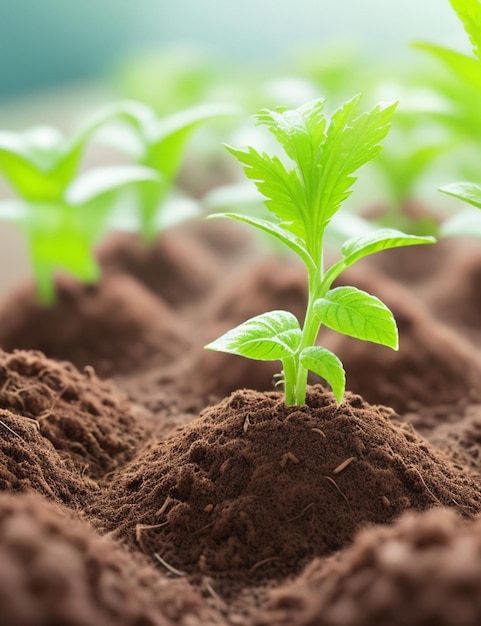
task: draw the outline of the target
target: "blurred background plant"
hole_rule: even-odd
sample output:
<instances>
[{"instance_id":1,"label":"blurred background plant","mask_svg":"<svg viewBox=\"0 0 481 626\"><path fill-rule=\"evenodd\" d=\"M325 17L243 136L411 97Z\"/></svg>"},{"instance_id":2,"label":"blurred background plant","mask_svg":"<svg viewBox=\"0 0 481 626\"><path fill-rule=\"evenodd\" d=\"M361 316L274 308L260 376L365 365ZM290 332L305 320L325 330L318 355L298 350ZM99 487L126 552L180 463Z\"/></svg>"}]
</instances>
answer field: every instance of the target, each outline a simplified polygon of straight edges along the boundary
<instances>
[{"instance_id":1,"label":"blurred background plant","mask_svg":"<svg viewBox=\"0 0 481 626\"><path fill-rule=\"evenodd\" d=\"M392 130L381 155L368 168L346 207L358 216L334 225L341 239L370 226L361 218L365 217L415 233L434 232L454 201L435 192L446 181L469 175L478 166L472 155L480 152L470 122L479 124L479 92L472 73L467 81L453 71L450 53L439 52L444 47L469 54L470 46L448 0L406 0L402 3L381 5L378 0L328 0L322 3L305 0L280 6L275 0L247 1L237 5L214 0L182 0L168 4L145 0L132 4L103 0L88 0L72 5L59 0L17 0L0 8L0 128L15 133L34 125L47 124L67 133L89 114L116 100L133 100L152 109L158 119L174 116L191 107L193 135L180 133L177 155L170 160L168 144L154 155L154 138L132 141L133 127L111 125L86 146L77 174L98 166L133 164L165 171L156 185L144 186L143 236L151 239L156 229L153 207L175 183L178 214L192 210L192 201L202 198L209 210L239 209L239 203L257 210L259 202L252 189L240 184L242 174L221 143L252 144L261 148L265 139L248 119L262 107L295 106L319 96L327 98L331 110L356 93L363 92L365 107L381 100L400 99ZM0 233L4 252L13 262L0 268L0 294L28 272L26 251L17 235L2 223ZM244 116L224 116L214 124L200 123L214 104L239 106ZM118 227L139 227L139 215L125 210L125 204L115 213ZM0 173L0 198L12 200L11 189ZM409 43L419 41L439 42L410 48ZM137 131L147 128L138 118Z\"/></svg>"}]
</instances>

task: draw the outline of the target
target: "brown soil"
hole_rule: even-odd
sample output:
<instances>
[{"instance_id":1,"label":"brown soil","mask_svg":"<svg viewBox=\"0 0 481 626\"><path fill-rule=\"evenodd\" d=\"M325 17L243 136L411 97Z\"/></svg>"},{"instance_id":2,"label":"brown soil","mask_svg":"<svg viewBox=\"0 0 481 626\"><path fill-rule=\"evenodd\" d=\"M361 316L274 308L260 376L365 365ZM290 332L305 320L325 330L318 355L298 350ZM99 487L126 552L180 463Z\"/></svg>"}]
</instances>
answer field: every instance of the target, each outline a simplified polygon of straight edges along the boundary
<instances>
[{"instance_id":1,"label":"brown soil","mask_svg":"<svg viewBox=\"0 0 481 626\"><path fill-rule=\"evenodd\" d=\"M313 561L294 582L272 592L268 609L254 621L257 626L383 626L393 626L478 626L481 613L481 520L463 521L451 511L435 509L424 513L408 513L390 527L377 527L364 531L357 536L350 548L330 559Z\"/></svg>"},{"instance_id":2,"label":"brown soil","mask_svg":"<svg viewBox=\"0 0 481 626\"><path fill-rule=\"evenodd\" d=\"M0 626L159 626L201 624L215 626L223 623L199 595L182 580L172 581L162 576L148 563L128 553L112 540L101 538L91 529L68 516L65 511L31 495L17 496L3 493L0 497Z\"/></svg>"},{"instance_id":3,"label":"brown soil","mask_svg":"<svg viewBox=\"0 0 481 626\"><path fill-rule=\"evenodd\" d=\"M120 625L183 624L328 626L392 624L396 626L468 626L481 623L479 520L481 509L481 370L478 292L481 256L475 247L458 240L436 247L387 252L341 278L383 299L393 310L400 326L399 353L324 331L320 341L338 353L347 368L349 393L338 408L330 392L319 385L310 388L305 406L286 408L272 381L281 366L205 352L202 346L228 328L261 311L285 308L303 317L306 289L303 268L278 257L263 257L241 229L215 222L178 228L147 250L130 236L113 238L99 254L106 273L98 287L83 287L59 277L57 303L51 308L38 306L32 286L21 287L0 306L0 378L0 605L0 626Z\"/></svg>"}]
</instances>

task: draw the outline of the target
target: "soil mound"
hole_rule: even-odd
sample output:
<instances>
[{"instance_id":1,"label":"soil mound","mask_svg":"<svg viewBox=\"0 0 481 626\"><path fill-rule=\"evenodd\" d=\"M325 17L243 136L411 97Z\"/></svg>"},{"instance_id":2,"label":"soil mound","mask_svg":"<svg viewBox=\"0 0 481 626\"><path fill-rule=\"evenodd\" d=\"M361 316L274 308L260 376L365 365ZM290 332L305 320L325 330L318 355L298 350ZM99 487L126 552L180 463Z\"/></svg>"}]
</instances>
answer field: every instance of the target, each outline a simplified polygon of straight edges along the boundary
<instances>
[{"instance_id":1,"label":"soil mound","mask_svg":"<svg viewBox=\"0 0 481 626\"><path fill-rule=\"evenodd\" d=\"M166 440L151 442L134 461L117 473L93 509L99 523L116 536L141 549L149 555L158 554L174 567L195 575L228 575L243 583L265 577L280 578L297 570L310 558L329 554L348 545L359 528L372 523L389 523L407 509L424 509L440 504L454 507L469 517L481 509L479 482L465 470L457 468L416 434L410 426L391 419L392 410L367 405L359 396L348 394L339 408L331 394L317 386L309 389L307 406L286 407L282 395L275 392L263 394L249 390L239 391L216 406L206 409L200 417Z\"/></svg>"},{"instance_id":2,"label":"soil mound","mask_svg":"<svg viewBox=\"0 0 481 626\"><path fill-rule=\"evenodd\" d=\"M182 580L173 581L162 577L150 566L139 559L135 559L112 541L98 537L89 527L74 520L58 507L51 505L38 497L1 494L0 502L0 626L168 626L172 624L188 626L220 624L219 620L200 597Z\"/></svg>"},{"instance_id":3,"label":"soil mound","mask_svg":"<svg viewBox=\"0 0 481 626\"><path fill-rule=\"evenodd\" d=\"M455 257L428 287L425 294L426 299L430 305L435 316L456 327L459 331L478 343L481 341L481 333L479 328L481 304L481 252L478 240L474 250L468 248L468 252Z\"/></svg>"},{"instance_id":4,"label":"soil mound","mask_svg":"<svg viewBox=\"0 0 481 626\"><path fill-rule=\"evenodd\" d=\"M214 285L220 270L218 261L212 251L197 238L185 232L171 231L157 238L150 247L135 235L114 235L99 249L99 261L108 274L117 273L130 275L163 299L171 306L178 307L186 303L190 304L205 294Z\"/></svg>"},{"instance_id":5,"label":"soil mound","mask_svg":"<svg viewBox=\"0 0 481 626\"><path fill-rule=\"evenodd\" d=\"M0 491L13 492L37 492L56 502L62 503L75 509L82 507L97 487L96 483L79 473L79 469L69 457L61 454L54 447L40 432L36 421L16 415L6 410L0 409Z\"/></svg>"},{"instance_id":6,"label":"soil mound","mask_svg":"<svg viewBox=\"0 0 481 626\"><path fill-rule=\"evenodd\" d=\"M375 527L360 533L349 549L325 561L315 560L295 582L272 593L269 610L256 620L256 626L387 626L478 626L481 622L481 520L466 522L446 509L437 509L420 514L408 513L390 527Z\"/></svg>"},{"instance_id":7,"label":"soil mound","mask_svg":"<svg viewBox=\"0 0 481 626\"><path fill-rule=\"evenodd\" d=\"M0 309L0 344L5 350L24 349L40 350L51 358L71 361L80 369L88 365L93 366L99 375L108 376L136 371L148 367L150 363L165 363L186 347L186 334L168 307L157 297L133 278L118 275L104 278L97 287L86 287L66 278L59 279L57 286L57 302L52 308L44 307L38 303L34 288L29 286L18 291L5 301Z\"/></svg>"},{"instance_id":8,"label":"soil mound","mask_svg":"<svg viewBox=\"0 0 481 626\"><path fill-rule=\"evenodd\" d=\"M127 402L111 385L98 379L91 368L80 374L72 364L52 361L39 352L17 351L11 354L0 351L0 406L8 415L6 422L20 436L16 437L4 427L1 441L12 454L21 450L23 454L56 455L53 465L62 459L56 474L60 471L64 463L68 463L78 474L88 478L99 479L131 458L139 445L146 435ZM19 463L17 472L21 470L32 474L31 480L35 481L35 466L29 467ZM28 443L23 442L27 432Z\"/></svg>"}]
</instances>

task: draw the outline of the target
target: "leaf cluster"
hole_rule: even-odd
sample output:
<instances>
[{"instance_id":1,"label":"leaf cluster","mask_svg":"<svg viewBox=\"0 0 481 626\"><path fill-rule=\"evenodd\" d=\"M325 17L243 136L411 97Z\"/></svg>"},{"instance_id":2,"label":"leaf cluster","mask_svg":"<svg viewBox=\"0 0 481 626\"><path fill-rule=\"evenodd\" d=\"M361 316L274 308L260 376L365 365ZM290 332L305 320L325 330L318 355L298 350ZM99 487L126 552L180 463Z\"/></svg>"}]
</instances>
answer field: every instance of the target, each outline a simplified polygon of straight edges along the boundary
<instances>
[{"instance_id":1,"label":"leaf cluster","mask_svg":"<svg viewBox=\"0 0 481 626\"><path fill-rule=\"evenodd\" d=\"M14 192L14 199L0 202L0 218L17 224L25 234L41 301L48 303L54 299L53 273L59 268L86 282L95 282L99 277L99 269L93 255L93 248L108 229L129 224L129 228L141 233L146 240L152 239L162 221L158 216L180 166L184 148L192 132L206 120L232 113L232 108L211 105L192 108L160 120L148 106L129 100L108 106L91 117L68 139L53 127L35 127L22 132L0 131L0 173ZM93 138L109 129L116 139L117 147L133 156L131 165L114 165L82 171L82 159ZM131 218L126 220L124 212L131 213Z\"/></svg>"},{"instance_id":2,"label":"leaf cluster","mask_svg":"<svg viewBox=\"0 0 481 626\"><path fill-rule=\"evenodd\" d=\"M278 360L282 361L287 404L304 404L308 369L328 380L339 403L345 390L345 375L343 367L337 356L315 344L321 324L353 337L382 344L397 350L398 342L397 328L392 314L379 299L354 287L331 287L334 281L342 271L361 258L380 250L408 245L434 242L433 237L418 237L390 229L375 231L350 239L343 244L339 261L326 270L324 266L324 235L328 225L352 190L357 170L376 156L387 133L396 104L379 104L367 113L358 114L359 95L346 103L333 114L329 122L325 114L325 102L320 98L294 110L282 108L261 111L257 116L258 123L264 125L274 136L283 152L282 156L260 152L250 145L246 149L228 148L243 166L247 177L252 180L263 197L267 208L273 219L261 219L236 213L215 214L214 217L225 217L249 224L277 238L301 258L307 270L309 298L303 327L292 314L284 311L273 311L254 317L209 344L206 348L262 360Z\"/></svg>"}]
</instances>

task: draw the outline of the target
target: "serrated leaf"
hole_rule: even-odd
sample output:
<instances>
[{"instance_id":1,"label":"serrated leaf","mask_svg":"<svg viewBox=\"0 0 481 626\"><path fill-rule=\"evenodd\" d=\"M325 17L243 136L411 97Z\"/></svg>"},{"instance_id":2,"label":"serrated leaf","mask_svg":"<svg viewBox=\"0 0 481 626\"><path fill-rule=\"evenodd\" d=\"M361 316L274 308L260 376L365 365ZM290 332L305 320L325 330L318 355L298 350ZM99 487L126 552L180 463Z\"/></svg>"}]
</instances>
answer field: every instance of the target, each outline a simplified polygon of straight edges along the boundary
<instances>
[{"instance_id":1,"label":"serrated leaf","mask_svg":"<svg viewBox=\"0 0 481 626\"><path fill-rule=\"evenodd\" d=\"M410 235L394 229L387 228L368 233L362 236L349 239L342 245L343 262L345 267L347 267L364 257L383 250L412 245L432 244L436 242L435 238L431 236L422 236Z\"/></svg>"},{"instance_id":2,"label":"serrated leaf","mask_svg":"<svg viewBox=\"0 0 481 626\"><path fill-rule=\"evenodd\" d=\"M234 155L243 166L247 177L252 180L264 198L265 204L269 211L279 219L282 226L304 241L307 237L306 223L308 223L308 209L304 202L304 194L302 185L295 171L287 169L278 157L269 155L265 153L261 154L251 147L246 150L240 150L227 146L228 150Z\"/></svg>"},{"instance_id":3,"label":"serrated leaf","mask_svg":"<svg viewBox=\"0 0 481 626\"><path fill-rule=\"evenodd\" d=\"M297 318L289 312L275 310L252 318L226 333L219 338L205 346L206 349L224 352L264 361L282 360L293 356L299 346L301 338L301 332Z\"/></svg>"},{"instance_id":4,"label":"serrated leaf","mask_svg":"<svg viewBox=\"0 0 481 626\"><path fill-rule=\"evenodd\" d=\"M441 192L464 201L477 208L481 208L481 185L469 182L457 182L445 186L439 189Z\"/></svg>"},{"instance_id":5,"label":"serrated leaf","mask_svg":"<svg viewBox=\"0 0 481 626\"><path fill-rule=\"evenodd\" d=\"M474 54L481 60L481 2L478 0L450 0L450 3L460 19L472 45Z\"/></svg>"},{"instance_id":6,"label":"serrated leaf","mask_svg":"<svg viewBox=\"0 0 481 626\"><path fill-rule=\"evenodd\" d=\"M308 268L310 267L315 269L315 265L312 259L304 248L301 240L290 232L284 229L279 225L264 219L257 218L246 215L235 213L215 213L208 216L209 219L214 218L227 218L251 225L275 237L300 256Z\"/></svg>"},{"instance_id":7,"label":"serrated leaf","mask_svg":"<svg viewBox=\"0 0 481 626\"><path fill-rule=\"evenodd\" d=\"M259 123L268 127L283 147L286 153L302 170L306 182L311 183L312 164L316 162L317 150L325 138L326 120L324 114L325 99L317 99L293 110L279 107L275 111L264 109L256 116Z\"/></svg>"},{"instance_id":8,"label":"serrated leaf","mask_svg":"<svg viewBox=\"0 0 481 626\"><path fill-rule=\"evenodd\" d=\"M388 133L390 126L390 120L398 103L378 105L369 112L355 118L360 97L356 96L333 114L321 152L318 163L319 171L319 185L320 195L318 204L314 209L316 213L315 226L316 232L320 231L323 224L327 223L338 210L345 199L350 195L352 186L356 179L353 175L360 167L370 161L381 149L381 142Z\"/></svg>"},{"instance_id":9,"label":"serrated leaf","mask_svg":"<svg viewBox=\"0 0 481 626\"><path fill-rule=\"evenodd\" d=\"M330 351L323 347L317 346L313 346L303 349L300 355L300 361L302 366L318 375L329 383L331 387L338 404L340 404L344 395L345 389L345 372L342 363L338 357Z\"/></svg>"},{"instance_id":10,"label":"serrated leaf","mask_svg":"<svg viewBox=\"0 0 481 626\"><path fill-rule=\"evenodd\" d=\"M359 339L376 343L390 347L394 350L398 350L398 333L396 323L392 313L383 302L376 297L354 287L345 286L336 288L329 291L324 298L317 299L314 305L314 309L321 322L330 328L339 332Z\"/></svg>"}]
</instances>

